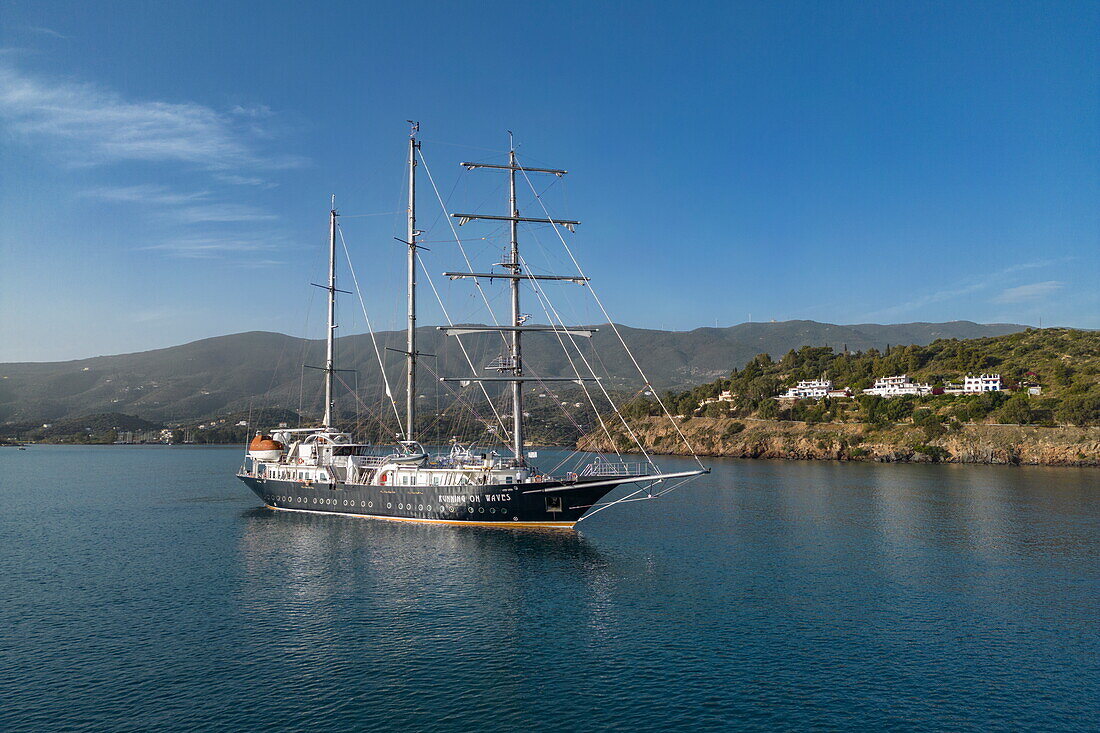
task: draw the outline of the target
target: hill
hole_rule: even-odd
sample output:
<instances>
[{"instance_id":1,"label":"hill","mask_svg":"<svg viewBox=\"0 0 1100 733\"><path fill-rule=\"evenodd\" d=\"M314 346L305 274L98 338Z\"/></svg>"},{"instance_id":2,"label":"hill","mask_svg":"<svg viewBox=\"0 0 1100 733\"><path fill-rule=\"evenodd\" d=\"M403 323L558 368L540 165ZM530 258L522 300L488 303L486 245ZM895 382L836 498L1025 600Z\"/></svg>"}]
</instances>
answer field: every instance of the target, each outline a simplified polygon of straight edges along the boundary
<instances>
[{"instance_id":1,"label":"hill","mask_svg":"<svg viewBox=\"0 0 1100 733\"><path fill-rule=\"evenodd\" d=\"M926 346L912 345L855 352L838 352L832 348L808 346L791 350L778 361L763 353L741 368L734 368L729 377L669 395L669 408L682 415L705 414L712 417L757 417L817 421L855 421L879 423L909 419L920 409L934 417L948 417L958 422L997 421L1014 424L1100 424L1100 332L1059 328L1031 329L1002 336L971 339L939 339ZM888 400L866 394L854 400L801 400L781 405L771 398L799 380L823 378L832 380L837 388L849 387L857 392L870 386L877 377L903 374L935 386L983 372L998 372L1013 396L1008 392L953 396L941 395L898 397ZM659 407L651 400L638 400L630 405L630 413L638 417L659 414ZM700 408L700 403L727 390L733 394L733 401L713 403ZM1030 396L1022 386L1038 386L1040 394Z\"/></svg>"},{"instance_id":2,"label":"hill","mask_svg":"<svg viewBox=\"0 0 1100 733\"><path fill-rule=\"evenodd\" d=\"M248 409L251 404L318 413L320 380L301 365L323 363L323 342L266 332L252 332L206 339L165 349L63 362L0 364L0 422L53 421L96 413L125 413L158 423L181 423ZM702 328L681 333L619 326L621 334L640 359L653 384L660 389L679 389L727 374L732 367L743 365L761 352L782 353L805 346L826 344L855 351L884 350L888 344L927 344L939 339L988 337L1020 331L1026 327L1012 324L977 324L973 322L835 325L804 320L773 323L747 323L727 328ZM355 374L341 374L348 387L356 386L367 406L377 408L383 391L370 336L362 334L337 339L338 366L355 370ZM437 356L423 361L425 373L420 382L424 399L438 406L450 400L441 392L434 374L463 375L469 370L454 340L431 327L418 329L419 348ZM591 341L611 389L636 389L639 383L627 356L609 327L603 326ZM553 336L525 340L525 356L544 375L571 375L569 364ZM492 333L463 337L476 366L483 366L500 352L499 337ZM395 390L401 386L399 355L383 351ZM403 348L404 332L378 333L379 347ZM344 398L346 414L354 414L353 400Z\"/></svg>"}]
</instances>

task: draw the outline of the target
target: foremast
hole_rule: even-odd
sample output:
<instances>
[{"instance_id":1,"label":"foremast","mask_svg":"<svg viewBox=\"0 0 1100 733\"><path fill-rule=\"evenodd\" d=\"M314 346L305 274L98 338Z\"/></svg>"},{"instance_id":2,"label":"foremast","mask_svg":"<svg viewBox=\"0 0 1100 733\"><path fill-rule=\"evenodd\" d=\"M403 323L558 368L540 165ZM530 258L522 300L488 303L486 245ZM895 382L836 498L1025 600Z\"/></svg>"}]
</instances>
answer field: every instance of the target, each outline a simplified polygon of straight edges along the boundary
<instances>
[{"instance_id":1,"label":"foremast","mask_svg":"<svg viewBox=\"0 0 1100 733\"><path fill-rule=\"evenodd\" d=\"M338 213L335 206L335 197L333 194L330 212L329 260L328 281L328 307L325 372L325 404L322 425L326 430L332 427L333 391L335 366L334 351L335 330L337 326L335 322L336 264L336 225Z\"/></svg>"}]
</instances>

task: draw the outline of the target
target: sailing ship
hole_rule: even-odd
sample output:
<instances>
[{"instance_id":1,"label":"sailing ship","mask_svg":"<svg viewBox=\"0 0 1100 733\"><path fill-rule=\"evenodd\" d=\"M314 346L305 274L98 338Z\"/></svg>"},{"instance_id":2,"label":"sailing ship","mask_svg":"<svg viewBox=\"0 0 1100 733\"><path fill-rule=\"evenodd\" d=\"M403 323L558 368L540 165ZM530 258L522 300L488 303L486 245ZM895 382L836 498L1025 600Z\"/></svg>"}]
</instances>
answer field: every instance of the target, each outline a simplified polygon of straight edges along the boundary
<instances>
[{"instance_id":1,"label":"sailing ship","mask_svg":"<svg viewBox=\"0 0 1100 733\"><path fill-rule=\"evenodd\" d=\"M419 442L416 401L419 354L416 341L417 265L421 234L416 221L416 191L419 124L413 123L408 148L407 246L407 326L405 350L405 411L400 439L387 449L355 440L351 434L334 427L335 327L336 269L337 210L334 201L329 213L327 330L324 375L324 413L319 427L281 428L255 433L238 476L270 509L348 515L399 521L473 525L571 528L583 518L621 501L661 496L663 483L675 479L685 481L709 471L700 464L693 470L662 473L646 454L644 461L611 460L597 455L584 467L557 476L542 472L530 459L536 454L525 454L524 383L600 381L595 374L558 377L533 376L524 368L522 344L526 334L548 333L560 338L590 337L595 329L548 325L527 325L521 306L521 284L549 280L588 283L585 275L537 275L524 265L519 246L519 223L538 223L574 230L579 221L521 216L517 204L517 174L566 175L564 170L521 166L511 145L507 164L462 163L467 170L492 169L505 171L509 181L509 215L451 214L460 226L478 219L509 223L510 252L497 272L445 272L450 279L506 280L510 290L511 319L507 325L447 326L439 329L456 338L473 333L498 332L509 348L489 366L498 374L488 377L475 374L440 378L441 382L477 383L484 389L484 383L501 382L511 390L511 448L498 450L454 443L448 450L434 454ZM628 484L635 490L613 502L601 502L611 491Z\"/></svg>"}]
</instances>

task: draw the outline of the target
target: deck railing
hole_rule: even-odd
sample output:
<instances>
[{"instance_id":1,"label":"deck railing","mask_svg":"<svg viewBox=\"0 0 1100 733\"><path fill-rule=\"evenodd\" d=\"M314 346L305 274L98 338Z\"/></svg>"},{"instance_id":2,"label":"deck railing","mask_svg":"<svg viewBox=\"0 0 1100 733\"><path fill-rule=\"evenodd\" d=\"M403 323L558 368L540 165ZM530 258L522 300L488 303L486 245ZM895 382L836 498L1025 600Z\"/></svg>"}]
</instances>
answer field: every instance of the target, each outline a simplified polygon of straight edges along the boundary
<instances>
[{"instance_id":1,"label":"deck railing","mask_svg":"<svg viewBox=\"0 0 1100 733\"><path fill-rule=\"evenodd\" d=\"M647 473L647 464L639 462L615 462L599 460L585 466L580 473L581 476L598 476L643 475Z\"/></svg>"}]
</instances>

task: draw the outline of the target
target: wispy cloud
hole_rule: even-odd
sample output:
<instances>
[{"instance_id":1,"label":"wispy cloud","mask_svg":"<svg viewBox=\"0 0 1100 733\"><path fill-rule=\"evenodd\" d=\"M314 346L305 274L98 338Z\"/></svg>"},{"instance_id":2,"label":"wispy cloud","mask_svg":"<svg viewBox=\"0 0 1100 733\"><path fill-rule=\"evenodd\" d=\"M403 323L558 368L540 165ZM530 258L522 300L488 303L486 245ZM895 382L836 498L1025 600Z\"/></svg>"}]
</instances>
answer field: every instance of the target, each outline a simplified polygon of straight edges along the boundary
<instances>
[{"instance_id":1,"label":"wispy cloud","mask_svg":"<svg viewBox=\"0 0 1100 733\"><path fill-rule=\"evenodd\" d=\"M234 237L217 235L215 236L206 236L184 237L140 248L144 250L159 251L177 257L193 259L210 259L232 254L267 252L278 249L280 242L279 238ZM270 260L261 260L261 262L274 262Z\"/></svg>"},{"instance_id":2,"label":"wispy cloud","mask_svg":"<svg viewBox=\"0 0 1100 733\"><path fill-rule=\"evenodd\" d=\"M240 262L236 264L241 267L259 269L257 268L277 267L281 267L287 264L285 261L268 259L260 259L251 258Z\"/></svg>"},{"instance_id":3,"label":"wispy cloud","mask_svg":"<svg viewBox=\"0 0 1100 733\"><path fill-rule=\"evenodd\" d=\"M1043 281L1005 289L992 300L996 303L1009 304L1039 300L1051 295L1063 288L1065 284L1059 281Z\"/></svg>"},{"instance_id":4,"label":"wispy cloud","mask_svg":"<svg viewBox=\"0 0 1100 733\"><path fill-rule=\"evenodd\" d=\"M899 304L868 314L868 318L876 318L891 317L918 310L923 307L937 303L953 300L979 291L988 286L983 282L972 282L929 293L906 302Z\"/></svg>"},{"instance_id":5,"label":"wispy cloud","mask_svg":"<svg viewBox=\"0 0 1100 733\"><path fill-rule=\"evenodd\" d=\"M280 216L256 205L221 200L218 192L227 185L269 188L275 185L263 177L275 170L300 165L302 158L267 153L279 121L267 105L234 106L222 111L197 103L129 99L99 84L49 80L24 73L19 67L0 58L0 130L10 138L33 144L70 166L94 166L117 165L122 174L135 170L125 163L155 163L159 180L192 180L206 176L206 185L193 184L189 191L162 182L104 185L87 189L79 195L111 204L134 205L164 233L162 242L141 248L177 258L234 260L234 254L242 257L244 266L261 267L276 260L258 255L286 244L282 234L241 234L243 224L274 223Z\"/></svg>"},{"instance_id":6,"label":"wispy cloud","mask_svg":"<svg viewBox=\"0 0 1100 733\"><path fill-rule=\"evenodd\" d=\"M211 170L223 171L236 168L270 169L292 167L301 163L301 159L289 156L265 155L255 149L255 126L259 114L223 113L207 106L191 102L130 101L115 92L95 84L49 81L27 75L6 63L0 66L0 119L13 133L30 141L44 139L54 141L54 151L63 154L67 163L74 165L94 165L125 161L180 162Z\"/></svg>"},{"instance_id":7,"label":"wispy cloud","mask_svg":"<svg viewBox=\"0 0 1100 733\"><path fill-rule=\"evenodd\" d=\"M279 217L252 206L230 203L213 203L204 205L182 207L168 215L174 219L186 224L193 224L215 222L227 223L234 222L248 222L271 221Z\"/></svg>"},{"instance_id":8,"label":"wispy cloud","mask_svg":"<svg viewBox=\"0 0 1100 733\"><path fill-rule=\"evenodd\" d=\"M116 187L99 187L85 191L80 195L106 201L122 203L139 203L145 205L155 205L172 206L192 203L206 199L210 195L208 191L184 192L174 192L161 185L143 184L139 185Z\"/></svg>"},{"instance_id":9,"label":"wispy cloud","mask_svg":"<svg viewBox=\"0 0 1100 733\"><path fill-rule=\"evenodd\" d=\"M233 185L248 186L254 186L266 188L272 188L277 185L263 178L255 176L248 176L236 174L223 174L219 173L214 175L215 179L221 182Z\"/></svg>"},{"instance_id":10,"label":"wispy cloud","mask_svg":"<svg viewBox=\"0 0 1100 733\"><path fill-rule=\"evenodd\" d=\"M1064 263L1073 258L1059 258L1018 263L983 275L962 280L948 287L924 294L910 300L864 315L869 320L894 317L918 311L926 306L954 300L993 288L1016 273ZM1040 296L1026 296L1026 289L1033 286L1022 286L1018 288L1011 288L998 295L995 301L1003 303L1018 302ZM999 299L1016 290L1023 290L1025 295L1014 300L1003 300ZM1056 284L1059 288L1063 284L1051 281L1037 285Z\"/></svg>"},{"instance_id":11,"label":"wispy cloud","mask_svg":"<svg viewBox=\"0 0 1100 733\"><path fill-rule=\"evenodd\" d=\"M40 35L44 35L60 39L67 40L69 37L53 29L42 26L27 26L27 30Z\"/></svg>"},{"instance_id":12,"label":"wispy cloud","mask_svg":"<svg viewBox=\"0 0 1100 733\"><path fill-rule=\"evenodd\" d=\"M255 119L266 118L270 117L274 114L270 107L266 105L248 105L250 106L235 105L230 109L230 113L239 116L247 117Z\"/></svg>"}]
</instances>

